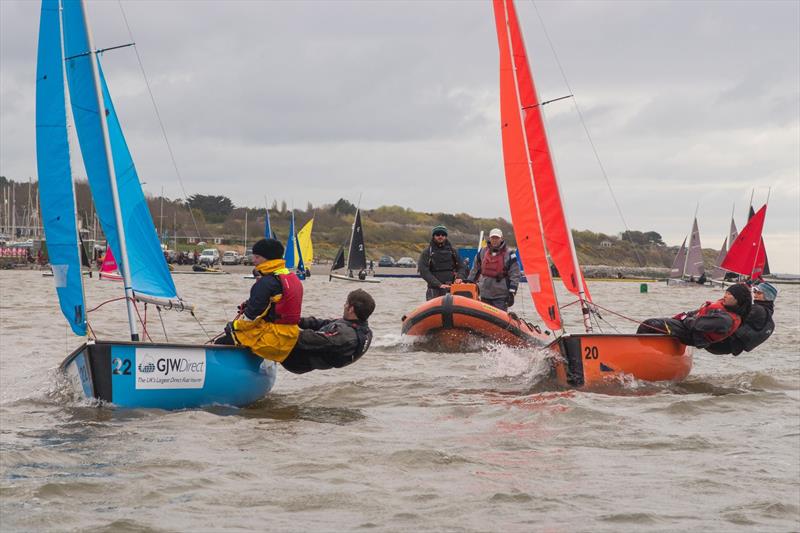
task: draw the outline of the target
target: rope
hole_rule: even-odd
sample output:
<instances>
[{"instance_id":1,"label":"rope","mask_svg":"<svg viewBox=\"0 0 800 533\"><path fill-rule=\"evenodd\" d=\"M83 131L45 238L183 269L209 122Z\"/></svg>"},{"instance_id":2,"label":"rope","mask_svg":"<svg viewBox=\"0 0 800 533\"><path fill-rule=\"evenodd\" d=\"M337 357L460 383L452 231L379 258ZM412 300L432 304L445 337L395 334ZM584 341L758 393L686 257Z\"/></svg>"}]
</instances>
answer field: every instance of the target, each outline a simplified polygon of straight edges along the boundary
<instances>
[{"instance_id":1,"label":"rope","mask_svg":"<svg viewBox=\"0 0 800 533\"><path fill-rule=\"evenodd\" d=\"M122 3L118 0L118 4L131 41L134 45L133 48L148 92L155 111L156 116L174 169L185 200L189 203L189 197L184 186L181 174L180 172L159 111L148 79L136 45ZM192 209L189 207L189 213L197 235L201 238L200 232Z\"/></svg>"},{"instance_id":2,"label":"rope","mask_svg":"<svg viewBox=\"0 0 800 533\"><path fill-rule=\"evenodd\" d=\"M165 338L165 339L168 343L169 341L167 333L164 322L163 316L161 312L161 308L160 306L156 306L157 312L158 310L159 317L162 327L162 328Z\"/></svg>"},{"instance_id":3,"label":"rope","mask_svg":"<svg viewBox=\"0 0 800 533\"><path fill-rule=\"evenodd\" d=\"M620 332L612 324L604 319L595 309L600 309L611 314L624 319L649 328L661 333L669 335L670 334L668 330L661 329L650 324L646 324L642 321L638 319L630 317L601 306L594 302L587 302L591 311L598 329L601 329L599 320L603 320L603 322L609 325L615 331ZM562 309L581 302L580 300L575 300L558 308Z\"/></svg>"},{"instance_id":4,"label":"rope","mask_svg":"<svg viewBox=\"0 0 800 533\"><path fill-rule=\"evenodd\" d=\"M530 0L542 27L543 33L547 41L566 86L570 95L573 95L573 102L580 122L584 130L601 172L620 218L626 230L633 247L633 251L640 266L645 265L638 252L636 243L633 242L630 229L626 221L607 174L582 113L576 96L570 85L562 65L557 54L553 43L548 33L542 17L534 0Z\"/></svg>"}]
</instances>

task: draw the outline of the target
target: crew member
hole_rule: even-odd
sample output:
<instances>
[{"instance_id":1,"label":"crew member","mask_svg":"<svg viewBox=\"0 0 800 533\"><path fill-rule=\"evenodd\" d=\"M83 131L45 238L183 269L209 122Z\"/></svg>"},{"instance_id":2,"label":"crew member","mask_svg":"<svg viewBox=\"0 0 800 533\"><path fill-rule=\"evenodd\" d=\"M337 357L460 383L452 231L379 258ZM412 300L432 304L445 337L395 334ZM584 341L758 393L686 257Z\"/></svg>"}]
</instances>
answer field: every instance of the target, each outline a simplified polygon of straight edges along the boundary
<instances>
[{"instance_id":1,"label":"crew member","mask_svg":"<svg viewBox=\"0 0 800 533\"><path fill-rule=\"evenodd\" d=\"M752 299L749 287L743 284L737 284L728 288L721 299L715 302L707 302L697 310L679 314L671 318L656 318L648 319L641 323L637 331L638 334L664 333L677 337L683 344L703 348L728 338L740 327L743 319L750 311L752 304Z\"/></svg>"},{"instance_id":2,"label":"crew member","mask_svg":"<svg viewBox=\"0 0 800 533\"><path fill-rule=\"evenodd\" d=\"M433 228L430 244L421 252L418 263L418 271L427 284L426 299L430 300L448 293L453 282L460 282L465 277L466 272L459 258L458 254L449 241L447 228L442 225L438 225Z\"/></svg>"},{"instance_id":3,"label":"crew member","mask_svg":"<svg viewBox=\"0 0 800 533\"><path fill-rule=\"evenodd\" d=\"M283 367L293 373L300 374L316 370L345 367L357 361L369 348L372 338L372 332L369 327L368 320L375 308L375 302L371 295L364 290L358 289L349 293L345 303L342 318L336 319L319 319L312 317L302 317L298 325L301 329L297 342L285 360L281 363Z\"/></svg>"},{"instance_id":4,"label":"crew member","mask_svg":"<svg viewBox=\"0 0 800 533\"><path fill-rule=\"evenodd\" d=\"M520 270L515 251L509 250L503 238L503 233L499 228L495 228L490 231L488 245L478 252L467 280L478 283L481 300L504 311L513 306L520 279Z\"/></svg>"},{"instance_id":5,"label":"crew member","mask_svg":"<svg viewBox=\"0 0 800 533\"><path fill-rule=\"evenodd\" d=\"M778 291L772 284L762 281L752 286L753 298L753 305L739 328L729 337L721 341L708 345L705 350L715 354L730 354L737 356L744 351L749 352L767 340L774 331L775 325L773 320L774 304Z\"/></svg>"},{"instance_id":6,"label":"crew member","mask_svg":"<svg viewBox=\"0 0 800 533\"><path fill-rule=\"evenodd\" d=\"M231 344L247 347L255 354L267 359L278 362L283 362L297 342L299 331L298 323L300 319L303 294L302 283L295 274L287 269L283 259L284 247L279 241L272 239L261 239L254 245L252 250L255 267L256 280L251 289L249 299L239 305L241 317L228 324L225 329L225 335L216 341L217 344Z\"/></svg>"}]
</instances>

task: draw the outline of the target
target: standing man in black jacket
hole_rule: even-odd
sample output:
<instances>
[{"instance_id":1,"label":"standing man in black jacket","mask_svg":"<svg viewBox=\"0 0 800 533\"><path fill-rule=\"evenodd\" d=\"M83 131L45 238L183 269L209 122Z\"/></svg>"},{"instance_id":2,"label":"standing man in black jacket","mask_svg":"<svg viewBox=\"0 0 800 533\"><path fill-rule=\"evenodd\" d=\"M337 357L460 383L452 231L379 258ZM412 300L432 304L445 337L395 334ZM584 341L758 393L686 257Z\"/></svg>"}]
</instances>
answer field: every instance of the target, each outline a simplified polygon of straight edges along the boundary
<instances>
[{"instance_id":1,"label":"standing man in black jacket","mask_svg":"<svg viewBox=\"0 0 800 533\"><path fill-rule=\"evenodd\" d=\"M301 329L297 342L287 358L280 364L291 373L302 374L310 371L344 367L358 360L369 348L372 338L372 334L367 321L375 308L375 302L371 295L362 289L358 289L349 293L344 307L342 319L319 319L312 317L302 317L298 324Z\"/></svg>"},{"instance_id":2,"label":"standing man in black jacket","mask_svg":"<svg viewBox=\"0 0 800 533\"><path fill-rule=\"evenodd\" d=\"M744 351L749 352L767 340L774 331L775 325L772 318L774 310L774 301L777 296L777 289L769 283L763 281L752 286L753 298L753 304L749 312L743 320L742 325L729 337L719 342L707 346L706 350L712 353L720 355L725 354L731 354L737 356Z\"/></svg>"},{"instance_id":3,"label":"standing man in black jacket","mask_svg":"<svg viewBox=\"0 0 800 533\"><path fill-rule=\"evenodd\" d=\"M465 271L457 252L452 246L447 237L448 233L446 226L438 225L432 229L432 237L429 246L422 251L418 263L418 271L423 279L427 282L426 301L449 293L451 283L461 281L466 275Z\"/></svg>"}]
</instances>

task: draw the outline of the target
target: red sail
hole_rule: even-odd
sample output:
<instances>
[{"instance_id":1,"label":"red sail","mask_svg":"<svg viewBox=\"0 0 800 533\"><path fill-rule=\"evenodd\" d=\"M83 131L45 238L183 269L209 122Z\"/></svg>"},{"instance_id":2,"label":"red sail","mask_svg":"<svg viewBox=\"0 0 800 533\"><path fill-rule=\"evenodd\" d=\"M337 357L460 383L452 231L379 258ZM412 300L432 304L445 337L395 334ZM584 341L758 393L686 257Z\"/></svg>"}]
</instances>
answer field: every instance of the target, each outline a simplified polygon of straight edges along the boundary
<instances>
[{"instance_id":1,"label":"red sail","mask_svg":"<svg viewBox=\"0 0 800 533\"><path fill-rule=\"evenodd\" d=\"M579 295L579 277L582 281L585 299L592 301L585 280L576 273L577 259L573 257L570 231L567 224L549 148L539 102L513 0L508 0L506 6L508 13L508 26L515 63L521 108L524 110L529 155L532 162L536 194L538 198L546 246L566 288L574 294ZM523 262L526 256L522 254Z\"/></svg>"},{"instance_id":2,"label":"red sail","mask_svg":"<svg viewBox=\"0 0 800 533\"><path fill-rule=\"evenodd\" d=\"M561 329L561 321L544 244L537 200L534 190L523 127L520 103L510 45L506 16L506 3L502 0L494 0L493 4L500 52L500 97L501 127L505 173L510 210L517 244L523 261L523 265L533 299L539 315L550 329Z\"/></svg>"},{"instance_id":3,"label":"red sail","mask_svg":"<svg viewBox=\"0 0 800 533\"><path fill-rule=\"evenodd\" d=\"M724 269L730 271L753 278L759 278L763 273L766 260L766 253L763 245L762 232L767 207L766 203L748 222L731 245L725 258L720 266Z\"/></svg>"}]
</instances>

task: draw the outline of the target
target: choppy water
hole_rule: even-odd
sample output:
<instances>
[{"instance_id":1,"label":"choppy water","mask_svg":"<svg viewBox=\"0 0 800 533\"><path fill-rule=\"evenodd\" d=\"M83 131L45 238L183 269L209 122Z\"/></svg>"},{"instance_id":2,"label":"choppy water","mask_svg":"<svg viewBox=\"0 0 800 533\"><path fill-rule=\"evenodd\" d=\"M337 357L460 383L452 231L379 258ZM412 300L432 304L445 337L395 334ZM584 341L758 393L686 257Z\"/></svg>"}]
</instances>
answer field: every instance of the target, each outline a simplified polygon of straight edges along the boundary
<instances>
[{"instance_id":1,"label":"choppy water","mask_svg":"<svg viewBox=\"0 0 800 533\"><path fill-rule=\"evenodd\" d=\"M707 531L800 531L800 288L782 286L776 313L777 332L757 352L734 358L696 352L693 372L685 383L669 386L626 381L596 392L559 391L547 381L543 353L494 347L477 354L420 353L400 337L400 317L425 297L420 280L390 280L367 287L379 304L372 322L376 338L368 355L347 369L296 376L281 370L273 394L252 407L184 411L122 410L83 404L70 396L54 369L76 344L59 313L51 280L34 271L0 273L0 527L4 531L310 531ZM637 318L670 314L718 296L719 289L669 288L651 283L649 294L640 294L638 283L592 283L596 302ZM181 293L203 304L198 317L209 332L219 330L246 295L250 282L237 276L175 276ZM307 281L304 314L336 317L352 284L316 276ZM89 316L100 337L127 338L124 305L116 301ZM165 315L170 341L204 340L203 331L186 313ZM91 305L119 295L119 284L92 279L86 286ZM154 339L164 338L156 316L148 317ZM635 326L607 313L607 319L628 332ZM530 297L516 308L532 319Z\"/></svg>"}]
</instances>

